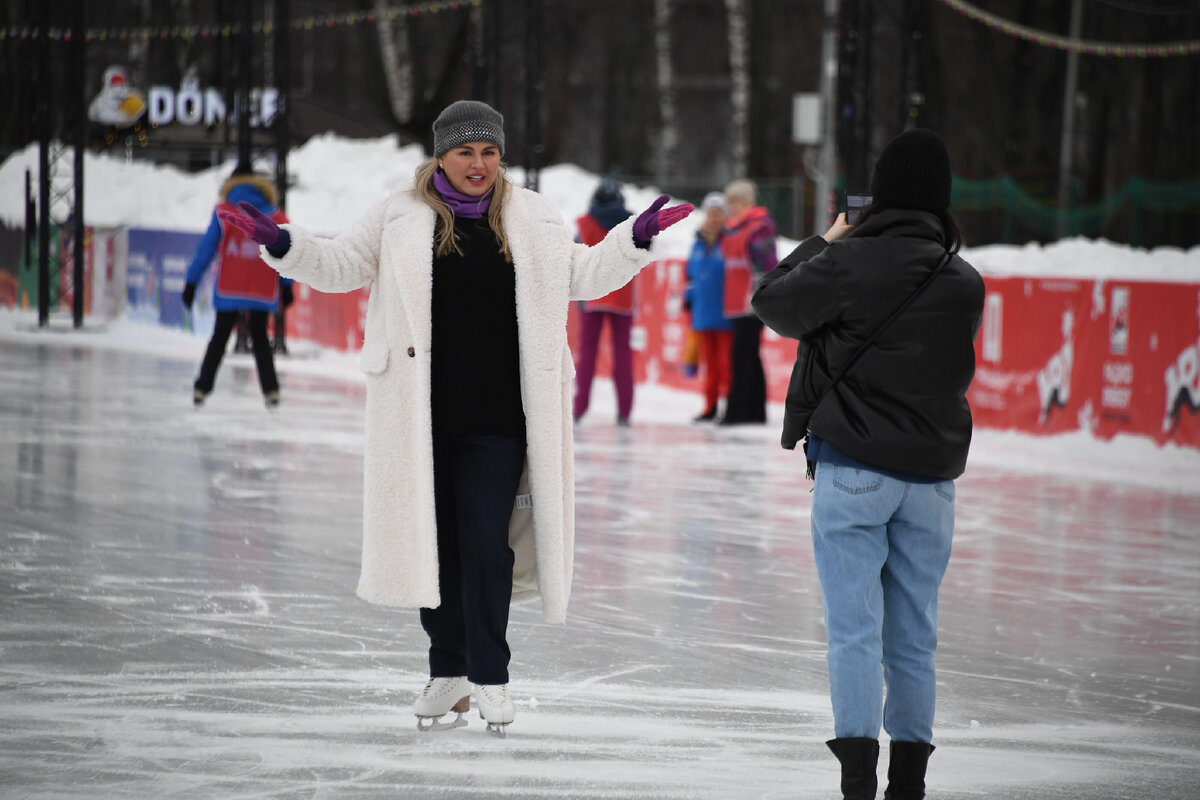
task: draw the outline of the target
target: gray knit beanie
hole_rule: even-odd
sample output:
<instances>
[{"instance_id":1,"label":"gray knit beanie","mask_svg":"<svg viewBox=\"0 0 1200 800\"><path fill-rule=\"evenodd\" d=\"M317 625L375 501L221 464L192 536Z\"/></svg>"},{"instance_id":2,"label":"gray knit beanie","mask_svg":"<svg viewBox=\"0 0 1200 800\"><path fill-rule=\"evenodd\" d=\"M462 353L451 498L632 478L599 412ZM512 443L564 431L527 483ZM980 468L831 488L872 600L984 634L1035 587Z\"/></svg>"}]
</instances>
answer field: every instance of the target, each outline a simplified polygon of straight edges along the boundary
<instances>
[{"instance_id":1,"label":"gray knit beanie","mask_svg":"<svg viewBox=\"0 0 1200 800\"><path fill-rule=\"evenodd\" d=\"M482 141L495 143L503 156L504 147L503 116L483 101L461 100L451 104L442 111L432 125L434 136L434 156L440 157L452 148L471 142Z\"/></svg>"}]
</instances>

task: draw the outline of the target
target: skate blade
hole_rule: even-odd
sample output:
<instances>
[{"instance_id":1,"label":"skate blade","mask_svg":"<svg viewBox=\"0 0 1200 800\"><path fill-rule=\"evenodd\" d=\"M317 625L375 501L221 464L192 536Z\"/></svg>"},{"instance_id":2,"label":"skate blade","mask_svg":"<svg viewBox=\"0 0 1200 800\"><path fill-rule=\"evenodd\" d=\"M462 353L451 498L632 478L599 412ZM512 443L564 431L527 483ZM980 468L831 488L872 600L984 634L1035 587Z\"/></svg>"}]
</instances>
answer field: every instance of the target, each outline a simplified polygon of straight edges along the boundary
<instances>
[{"instance_id":1,"label":"skate blade","mask_svg":"<svg viewBox=\"0 0 1200 800\"><path fill-rule=\"evenodd\" d=\"M486 723L486 731L490 734L499 738L506 738L507 729L511 721L494 723L487 721L481 710L479 713L480 719Z\"/></svg>"},{"instance_id":2,"label":"skate blade","mask_svg":"<svg viewBox=\"0 0 1200 800\"><path fill-rule=\"evenodd\" d=\"M444 722L445 715L438 717L417 717L417 726L419 731L425 732L449 730L465 726L469 723L463 716L462 712L457 712L455 719L449 722Z\"/></svg>"}]
</instances>

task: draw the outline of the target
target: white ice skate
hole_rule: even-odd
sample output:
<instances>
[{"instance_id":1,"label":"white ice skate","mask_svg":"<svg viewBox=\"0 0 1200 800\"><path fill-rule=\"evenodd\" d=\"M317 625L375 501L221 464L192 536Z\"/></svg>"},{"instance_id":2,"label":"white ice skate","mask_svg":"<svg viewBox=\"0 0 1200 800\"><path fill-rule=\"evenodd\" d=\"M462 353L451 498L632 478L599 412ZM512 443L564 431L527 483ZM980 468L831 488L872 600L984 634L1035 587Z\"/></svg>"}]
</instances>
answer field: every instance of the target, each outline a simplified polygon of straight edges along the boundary
<instances>
[{"instance_id":1,"label":"white ice skate","mask_svg":"<svg viewBox=\"0 0 1200 800\"><path fill-rule=\"evenodd\" d=\"M430 678L414 705L414 712L418 719L418 729L423 731L451 729L467 725L467 721L463 717L463 713L469 710L471 684L465 676ZM452 722L442 722L442 717L453 711L458 715Z\"/></svg>"},{"instance_id":2,"label":"white ice skate","mask_svg":"<svg viewBox=\"0 0 1200 800\"><path fill-rule=\"evenodd\" d=\"M507 726L515 719L515 706L510 697L507 684L503 685L477 685L475 694L480 716L487 722L487 731L502 738L506 736Z\"/></svg>"}]
</instances>

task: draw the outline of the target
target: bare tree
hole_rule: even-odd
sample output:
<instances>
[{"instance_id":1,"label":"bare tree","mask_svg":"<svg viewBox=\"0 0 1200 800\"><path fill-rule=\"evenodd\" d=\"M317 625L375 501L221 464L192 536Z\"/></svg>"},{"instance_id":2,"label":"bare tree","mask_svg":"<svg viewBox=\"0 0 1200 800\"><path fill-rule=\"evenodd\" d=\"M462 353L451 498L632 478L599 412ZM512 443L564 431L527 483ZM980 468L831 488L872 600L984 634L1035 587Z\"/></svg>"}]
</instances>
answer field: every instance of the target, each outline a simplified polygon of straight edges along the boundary
<instances>
[{"instance_id":1,"label":"bare tree","mask_svg":"<svg viewBox=\"0 0 1200 800\"><path fill-rule=\"evenodd\" d=\"M672 61L671 0L655 0L655 42L658 90L661 130L661 152L657 162L656 177L661 181L676 174L675 169L676 158L679 141Z\"/></svg>"},{"instance_id":2,"label":"bare tree","mask_svg":"<svg viewBox=\"0 0 1200 800\"><path fill-rule=\"evenodd\" d=\"M750 67L747 36L748 27L746 0L726 0L731 77L731 146L735 176L742 177L747 176L749 145Z\"/></svg>"},{"instance_id":3,"label":"bare tree","mask_svg":"<svg viewBox=\"0 0 1200 800\"><path fill-rule=\"evenodd\" d=\"M413 110L413 66L408 35L408 15L403 13L395 16L395 20L389 20L389 0L375 0L375 10L378 20L377 28L391 110L394 117L402 127L411 121Z\"/></svg>"}]
</instances>

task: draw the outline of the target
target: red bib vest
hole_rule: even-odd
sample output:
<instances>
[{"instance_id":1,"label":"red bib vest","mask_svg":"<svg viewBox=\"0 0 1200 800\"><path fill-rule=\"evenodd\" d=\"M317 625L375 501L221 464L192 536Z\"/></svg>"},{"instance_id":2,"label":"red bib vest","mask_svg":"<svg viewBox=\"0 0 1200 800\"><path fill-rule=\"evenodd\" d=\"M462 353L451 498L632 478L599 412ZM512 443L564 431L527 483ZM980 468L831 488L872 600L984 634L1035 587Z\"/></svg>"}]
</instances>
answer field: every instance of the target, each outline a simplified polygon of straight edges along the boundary
<instances>
[{"instance_id":1,"label":"red bib vest","mask_svg":"<svg viewBox=\"0 0 1200 800\"><path fill-rule=\"evenodd\" d=\"M221 222L222 234L218 249L218 270L215 289L217 295L227 298L257 301L270 304L278 300L279 274L260 259L259 245L248 238L239 228ZM269 216L277 223L286 223L288 218L278 209ZM238 208L228 203L220 203L217 208L241 214Z\"/></svg>"},{"instance_id":2,"label":"red bib vest","mask_svg":"<svg viewBox=\"0 0 1200 800\"><path fill-rule=\"evenodd\" d=\"M635 277L622 287L598 299L586 301L585 308L589 311L606 311L626 315L633 315L635 311ZM591 215L584 215L577 220L581 243L591 246L599 243L607 235L607 231Z\"/></svg>"}]
</instances>

